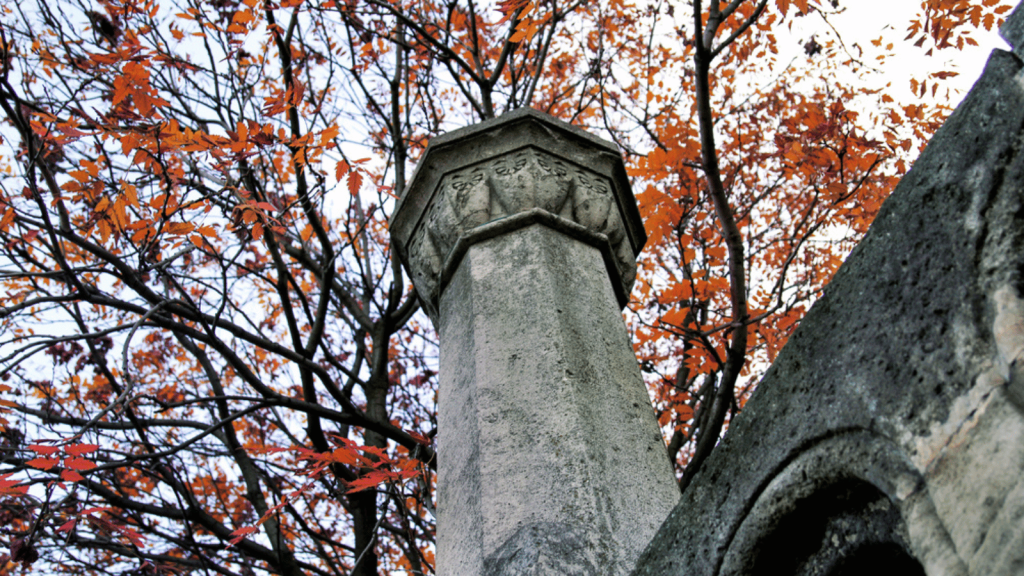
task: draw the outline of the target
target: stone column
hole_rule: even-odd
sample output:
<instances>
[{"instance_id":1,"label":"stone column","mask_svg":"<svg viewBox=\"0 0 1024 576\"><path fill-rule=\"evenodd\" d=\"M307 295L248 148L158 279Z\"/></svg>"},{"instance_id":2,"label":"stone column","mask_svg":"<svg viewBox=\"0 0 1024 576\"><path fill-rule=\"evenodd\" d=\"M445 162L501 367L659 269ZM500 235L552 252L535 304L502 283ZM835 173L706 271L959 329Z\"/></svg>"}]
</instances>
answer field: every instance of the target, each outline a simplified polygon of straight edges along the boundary
<instances>
[{"instance_id":1,"label":"stone column","mask_svg":"<svg viewBox=\"0 0 1024 576\"><path fill-rule=\"evenodd\" d=\"M440 337L437 573L442 576L554 575L563 576L626 575L678 499L678 490L621 314L635 279L635 259L646 238L617 147L613 145L541 113L525 109L433 139L391 221L394 244Z\"/></svg>"}]
</instances>

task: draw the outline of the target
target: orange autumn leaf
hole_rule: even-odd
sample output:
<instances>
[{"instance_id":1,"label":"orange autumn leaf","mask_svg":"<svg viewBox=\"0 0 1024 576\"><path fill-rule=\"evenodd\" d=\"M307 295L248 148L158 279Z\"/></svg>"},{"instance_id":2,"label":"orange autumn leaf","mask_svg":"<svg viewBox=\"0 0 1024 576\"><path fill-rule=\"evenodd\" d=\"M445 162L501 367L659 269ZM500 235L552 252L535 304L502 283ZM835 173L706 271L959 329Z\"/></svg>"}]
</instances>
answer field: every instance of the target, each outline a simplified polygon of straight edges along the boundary
<instances>
[{"instance_id":1,"label":"orange autumn leaf","mask_svg":"<svg viewBox=\"0 0 1024 576\"><path fill-rule=\"evenodd\" d=\"M195 226L191 223L179 222L173 222L166 224L164 229L167 233L175 235L182 235L187 234L195 230Z\"/></svg>"}]
</instances>

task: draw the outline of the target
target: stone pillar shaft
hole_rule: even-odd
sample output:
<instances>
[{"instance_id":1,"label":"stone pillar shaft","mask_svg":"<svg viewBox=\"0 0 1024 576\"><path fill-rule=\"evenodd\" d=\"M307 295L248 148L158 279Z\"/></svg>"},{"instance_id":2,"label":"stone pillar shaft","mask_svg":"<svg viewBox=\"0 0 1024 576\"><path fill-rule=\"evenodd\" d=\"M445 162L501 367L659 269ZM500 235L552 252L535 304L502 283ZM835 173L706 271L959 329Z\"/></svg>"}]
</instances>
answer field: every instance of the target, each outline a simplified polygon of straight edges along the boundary
<instances>
[{"instance_id":1,"label":"stone pillar shaft","mask_svg":"<svg viewBox=\"0 0 1024 576\"><path fill-rule=\"evenodd\" d=\"M439 335L441 344L439 495L438 499L438 574L626 574L677 498L664 448L601 255L597 249L540 223L476 244L470 248L441 298Z\"/></svg>"},{"instance_id":2,"label":"stone pillar shaft","mask_svg":"<svg viewBox=\"0 0 1024 576\"><path fill-rule=\"evenodd\" d=\"M645 241L634 202L615 148L534 111L512 114L442 141L441 161L428 150L391 223L398 250L439 333L440 349L437 573L442 576L597 575L625 576L678 499L678 490L620 312L635 277L635 255Z\"/></svg>"}]
</instances>

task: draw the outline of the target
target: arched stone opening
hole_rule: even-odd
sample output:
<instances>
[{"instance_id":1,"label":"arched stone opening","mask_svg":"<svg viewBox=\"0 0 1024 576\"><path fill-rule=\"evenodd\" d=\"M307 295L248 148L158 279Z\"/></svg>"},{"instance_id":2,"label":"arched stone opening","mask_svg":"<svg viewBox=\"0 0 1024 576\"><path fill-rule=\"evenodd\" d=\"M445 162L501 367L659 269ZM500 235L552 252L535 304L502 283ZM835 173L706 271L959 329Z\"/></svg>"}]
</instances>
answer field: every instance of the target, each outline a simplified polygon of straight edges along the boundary
<instances>
[{"instance_id":1,"label":"arched stone opening","mask_svg":"<svg viewBox=\"0 0 1024 576\"><path fill-rule=\"evenodd\" d=\"M957 554L948 533L936 513L924 479L894 442L866 430L849 430L811 442L803 447L766 482L733 532L716 574L723 576L797 575L802 576L880 576L967 575L966 569Z\"/></svg>"},{"instance_id":2,"label":"arched stone opening","mask_svg":"<svg viewBox=\"0 0 1024 576\"><path fill-rule=\"evenodd\" d=\"M750 574L760 576L787 574L806 576L924 576L925 572L910 550L906 527L898 507L876 487L859 479L844 479L818 490L807 497L794 502L791 511L782 517L774 528L760 539L753 550Z\"/></svg>"}]
</instances>

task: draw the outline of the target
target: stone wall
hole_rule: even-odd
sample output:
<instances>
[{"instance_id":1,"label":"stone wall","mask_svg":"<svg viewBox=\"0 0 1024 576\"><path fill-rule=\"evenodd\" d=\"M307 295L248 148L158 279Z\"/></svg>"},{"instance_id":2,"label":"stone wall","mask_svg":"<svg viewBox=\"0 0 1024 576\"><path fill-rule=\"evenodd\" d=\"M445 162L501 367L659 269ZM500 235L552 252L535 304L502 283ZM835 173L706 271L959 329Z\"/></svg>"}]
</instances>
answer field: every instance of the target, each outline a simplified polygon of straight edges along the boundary
<instances>
[{"instance_id":1,"label":"stone wall","mask_svg":"<svg viewBox=\"0 0 1024 576\"><path fill-rule=\"evenodd\" d=\"M635 576L738 574L851 574L1024 575L1024 281L1024 66L1018 54L995 51L977 85L935 137L884 206L863 242L856 248L791 339L725 437L646 550L635 571ZM1024 48L1024 14L1019 6L1002 32L1012 45Z\"/></svg>"}]
</instances>

